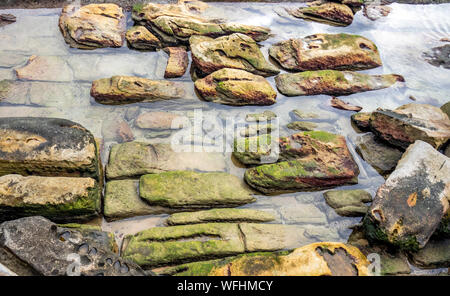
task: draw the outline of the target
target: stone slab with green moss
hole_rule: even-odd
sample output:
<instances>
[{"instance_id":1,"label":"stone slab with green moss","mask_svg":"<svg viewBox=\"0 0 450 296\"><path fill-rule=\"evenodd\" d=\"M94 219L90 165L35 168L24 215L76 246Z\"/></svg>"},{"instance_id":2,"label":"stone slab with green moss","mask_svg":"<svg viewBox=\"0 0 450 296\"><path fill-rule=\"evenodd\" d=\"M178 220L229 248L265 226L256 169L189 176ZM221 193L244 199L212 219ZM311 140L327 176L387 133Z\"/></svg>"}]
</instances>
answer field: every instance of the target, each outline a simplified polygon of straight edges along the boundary
<instances>
[{"instance_id":1,"label":"stone slab with green moss","mask_svg":"<svg viewBox=\"0 0 450 296\"><path fill-rule=\"evenodd\" d=\"M213 222L269 222L275 220L275 216L269 212L251 209L244 209L224 208L222 209L214 209L194 212L190 212L176 213L171 215L165 222L169 225L176 225L195 224Z\"/></svg>"},{"instance_id":2,"label":"stone slab with green moss","mask_svg":"<svg viewBox=\"0 0 450 296\"><path fill-rule=\"evenodd\" d=\"M327 204L334 209L338 215L345 216L356 217L361 216L365 216L368 210L368 205L364 204L372 201L372 196L367 191L359 189L352 190L332 190L324 192L324 196Z\"/></svg>"}]
</instances>

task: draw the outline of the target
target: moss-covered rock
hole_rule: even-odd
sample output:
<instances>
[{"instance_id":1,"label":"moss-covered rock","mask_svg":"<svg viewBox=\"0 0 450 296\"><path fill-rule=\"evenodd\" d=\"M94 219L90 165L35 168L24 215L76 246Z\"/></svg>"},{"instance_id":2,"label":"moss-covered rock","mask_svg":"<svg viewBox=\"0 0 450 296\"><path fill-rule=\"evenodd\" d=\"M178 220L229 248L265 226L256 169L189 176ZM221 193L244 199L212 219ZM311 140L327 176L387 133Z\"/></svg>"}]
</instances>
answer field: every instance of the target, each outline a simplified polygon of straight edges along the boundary
<instances>
[{"instance_id":1,"label":"moss-covered rock","mask_svg":"<svg viewBox=\"0 0 450 296\"><path fill-rule=\"evenodd\" d=\"M126 38L130 47L137 49L148 50L155 50L162 47L161 43L157 37L150 32L143 26L134 26L127 30Z\"/></svg>"},{"instance_id":2,"label":"moss-covered rock","mask_svg":"<svg viewBox=\"0 0 450 296\"><path fill-rule=\"evenodd\" d=\"M173 171L156 174L143 175L140 180L140 196L148 202L149 204L172 208L208 208L216 206L222 207L233 206L237 206L256 201L252 194L251 190L240 180L235 176L225 173L220 172L214 173L201 173L190 171Z\"/></svg>"},{"instance_id":3,"label":"moss-covered rock","mask_svg":"<svg viewBox=\"0 0 450 296\"><path fill-rule=\"evenodd\" d=\"M302 7L294 9L287 9L288 13L295 17L304 19L323 23L336 26L346 26L350 25L353 21L354 14L352 10L349 6L340 3L330 2L318 2L310 2L307 7Z\"/></svg>"},{"instance_id":4,"label":"moss-covered rock","mask_svg":"<svg viewBox=\"0 0 450 296\"><path fill-rule=\"evenodd\" d=\"M368 210L368 205L364 204L372 201L371 195L367 191L359 189L353 190L333 190L325 192L324 195L327 204L334 209L338 215L345 216L355 217L360 216L365 216Z\"/></svg>"},{"instance_id":5,"label":"moss-covered rock","mask_svg":"<svg viewBox=\"0 0 450 296\"><path fill-rule=\"evenodd\" d=\"M189 40L192 53L192 57L193 63L200 75L206 75L223 68L241 69L254 74L264 76L271 76L279 73L278 69L267 61L255 41L251 38L245 35L238 33L221 37L215 39L203 36L192 36Z\"/></svg>"},{"instance_id":6,"label":"moss-covered rock","mask_svg":"<svg viewBox=\"0 0 450 296\"><path fill-rule=\"evenodd\" d=\"M66 5L63 9L59 21L59 27L66 42L72 47L83 49L92 49L106 47L121 47L125 39L126 22L126 18L123 13L122 8L115 4L91 4L86 6L78 7L75 5Z\"/></svg>"},{"instance_id":7,"label":"moss-covered rock","mask_svg":"<svg viewBox=\"0 0 450 296\"><path fill-rule=\"evenodd\" d=\"M98 180L99 176L99 162L97 145L92 134L82 126L69 120L53 118L4 117L0 119L0 175L13 174L27 175L32 174L47 176L74 176L91 177Z\"/></svg>"},{"instance_id":8,"label":"moss-covered rock","mask_svg":"<svg viewBox=\"0 0 450 296\"><path fill-rule=\"evenodd\" d=\"M386 88L391 86L398 82L404 82L403 76L393 74L381 75L371 75L348 71L324 70L319 71L307 71L293 74L291 73L281 74L275 77L275 81L278 89L281 93L287 96L317 95L321 94L334 95L347 95L360 92L376 90Z\"/></svg>"},{"instance_id":9,"label":"moss-covered rock","mask_svg":"<svg viewBox=\"0 0 450 296\"><path fill-rule=\"evenodd\" d=\"M233 152L232 155L240 162L247 165L254 164L261 164L262 160L262 157L269 157L271 153L272 147L272 138L270 134L265 134L251 137L244 137L238 138L234 140Z\"/></svg>"},{"instance_id":10,"label":"moss-covered rock","mask_svg":"<svg viewBox=\"0 0 450 296\"><path fill-rule=\"evenodd\" d=\"M295 134L289 137L285 137L278 139L280 149L279 158L280 162L258 166L247 170L244 177L247 183L254 188L264 193L268 193L288 191L315 190L319 190L346 184L353 184L357 183L357 177L359 173L358 167L348 149L344 137L321 131L312 131ZM247 158L253 157L253 162L261 155L253 154L246 154Z\"/></svg>"},{"instance_id":11,"label":"moss-covered rock","mask_svg":"<svg viewBox=\"0 0 450 296\"><path fill-rule=\"evenodd\" d=\"M372 240L381 240L408 250L417 250L424 247L433 233L437 230L449 208L449 201L450 165L449 158L438 152L431 145L419 140L407 149L398 163L395 170L378 190L373 202L364 221L367 237Z\"/></svg>"},{"instance_id":12,"label":"moss-covered rock","mask_svg":"<svg viewBox=\"0 0 450 296\"><path fill-rule=\"evenodd\" d=\"M243 70L235 69L225 68L214 72L202 79L195 81L195 88L205 100L228 105L234 105L238 106L243 105L273 105L276 101L276 92L265 78L261 76L252 74Z\"/></svg>"},{"instance_id":13,"label":"moss-covered rock","mask_svg":"<svg viewBox=\"0 0 450 296\"><path fill-rule=\"evenodd\" d=\"M162 80L151 80L143 78L130 76L114 76L110 78L105 78L93 81L91 89L91 95L98 103L110 105L126 104L140 102L151 102L163 100L178 99L184 98L186 93L184 84L180 82L174 82Z\"/></svg>"},{"instance_id":14,"label":"moss-covered rock","mask_svg":"<svg viewBox=\"0 0 450 296\"><path fill-rule=\"evenodd\" d=\"M342 33L340 34L318 34L312 35L299 39L291 39L277 43L271 46L269 50L269 55L279 62L282 67L291 70L304 71L334 69L335 70L359 70L375 68L382 65L381 59L376 45L371 41L361 36ZM334 3L331 5L340 5Z\"/></svg>"},{"instance_id":15,"label":"moss-covered rock","mask_svg":"<svg viewBox=\"0 0 450 296\"><path fill-rule=\"evenodd\" d=\"M290 123L287 126L287 128L294 130L305 131L312 131L319 125L313 122L301 121L295 121Z\"/></svg>"},{"instance_id":16,"label":"moss-covered rock","mask_svg":"<svg viewBox=\"0 0 450 296\"><path fill-rule=\"evenodd\" d=\"M177 225L194 224L214 222L269 222L275 220L275 216L265 211L262 211L250 209L243 209L226 208L222 209L214 209L202 211L192 212L176 213L171 215L165 222L169 225Z\"/></svg>"},{"instance_id":17,"label":"moss-covered rock","mask_svg":"<svg viewBox=\"0 0 450 296\"><path fill-rule=\"evenodd\" d=\"M135 178L145 174L156 173L175 170L221 171L225 171L226 167L224 156L219 153L209 152L177 152L172 149L170 144L161 143L153 144L134 141L115 145L111 149L108 163L106 167L106 175L108 180L115 179Z\"/></svg>"},{"instance_id":18,"label":"moss-covered rock","mask_svg":"<svg viewBox=\"0 0 450 296\"><path fill-rule=\"evenodd\" d=\"M450 265L450 239L431 239L424 248L416 252L410 252L411 259L413 264L421 268L448 268Z\"/></svg>"},{"instance_id":19,"label":"moss-covered rock","mask_svg":"<svg viewBox=\"0 0 450 296\"><path fill-rule=\"evenodd\" d=\"M418 140L424 141L430 144L437 149L441 148L450 138L450 119L440 108L425 104L421 104L412 103L403 105L394 110L390 110L378 109L372 113L369 121L371 129L377 136L395 146L405 149L411 144Z\"/></svg>"}]
</instances>

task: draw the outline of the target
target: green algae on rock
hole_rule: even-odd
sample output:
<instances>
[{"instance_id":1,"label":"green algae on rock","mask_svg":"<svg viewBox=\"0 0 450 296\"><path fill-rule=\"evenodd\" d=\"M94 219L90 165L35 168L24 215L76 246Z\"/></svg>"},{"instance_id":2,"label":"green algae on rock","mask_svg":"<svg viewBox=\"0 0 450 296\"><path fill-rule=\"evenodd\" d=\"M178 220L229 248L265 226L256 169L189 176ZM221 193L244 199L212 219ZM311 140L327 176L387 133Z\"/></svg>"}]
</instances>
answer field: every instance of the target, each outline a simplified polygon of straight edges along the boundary
<instances>
[{"instance_id":1,"label":"green algae on rock","mask_svg":"<svg viewBox=\"0 0 450 296\"><path fill-rule=\"evenodd\" d=\"M161 43L157 37L150 32L143 26L133 26L128 30L126 34L126 38L130 47L137 49L146 50L155 50L162 47Z\"/></svg>"},{"instance_id":2,"label":"green algae on rock","mask_svg":"<svg viewBox=\"0 0 450 296\"><path fill-rule=\"evenodd\" d=\"M350 245L346 244L330 242L319 242L302 247L291 251L250 253L222 259L189 263L173 267L169 267L162 270L162 274L181 276L344 276L357 275L362 276L369 275L369 262L363 254L356 248Z\"/></svg>"},{"instance_id":3,"label":"green algae on rock","mask_svg":"<svg viewBox=\"0 0 450 296\"><path fill-rule=\"evenodd\" d=\"M202 79L195 80L195 87L202 97L207 101L229 105L239 106L246 105L273 105L276 101L276 92L265 78L261 76L252 74L243 70L235 69L225 68L214 72Z\"/></svg>"},{"instance_id":4,"label":"green algae on rock","mask_svg":"<svg viewBox=\"0 0 450 296\"><path fill-rule=\"evenodd\" d=\"M318 2L309 2L307 7L302 7L294 9L286 9L288 13L295 17L304 19L323 23L335 26L346 26L350 25L353 21L354 14L352 10L349 6L340 3L330 2Z\"/></svg>"},{"instance_id":5,"label":"green algae on rock","mask_svg":"<svg viewBox=\"0 0 450 296\"><path fill-rule=\"evenodd\" d=\"M264 27L218 22L215 20L209 20L201 17L197 14L191 12L204 9L205 4L199 1L195 1L194 5L198 7L188 7L191 3L166 4L150 3L144 4L137 6L133 9L132 16L133 20L137 23L144 26L157 36L165 44L173 46L180 44L187 44L190 36L202 36L217 37L234 33L240 33L245 34L257 41L262 41L267 39L270 33L270 29Z\"/></svg>"},{"instance_id":6,"label":"green algae on rock","mask_svg":"<svg viewBox=\"0 0 450 296\"><path fill-rule=\"evenodd\" d=\"M29 175L34 174L45 176L74 176L91 177L98 180L99 172L99 161L96 143L92 134L79 124L65 119L30 117L6 117L0 119L0 175L13 174Z\"/></svg>"},{"instance_id":7,"label":"green algae on rock","mask_svg":"<svg viewBox=\"0 0 450 296\"><path fill-rule=\"evenodd\" d=\"M25 177L18 175L5 175L0 178L0 220L4 221L29 216L40 215L57 222L72 221L84 221L96 217L101 211L100 207L101 201L101 190L98 184L94 179L90 178L54 177L47 177L31 176Z\"/></svg>"},{"instance_id":8,"label":"green algae on rock","mask_svg":"<svg viewBox=\"0 0 450 296\"><path fill-rule=\"evenodd\" d=\"M449 158L440 153L427 143L418 140L407 149L398 163L395 170L378 190L370 209L364 220L367 237L372 240L378 240L390 243L404 249L416 251L426 245L432 234L436 231L448 210L449 206L450 163Z\"/></svg>"},{"instance_id":9,"label":"green algae on rock","mask_svg":"<svg viewBox=\"0 0 450 296\"><path fill-rule=\"evenodd\" d=\"M66 42L72 47L83 49L92 49L106 47L121 47L125 39L126 22L126 18L123 13L122 8L115 4L91 4L86 6L66 5L63 9L59 21L59 27Z\"/></svg>"},{"instance_id":10,"label":"green algae on rock","mask_svg":"<svg viewBox=\"0 0 450 296\"><path fill-rule=\"evenodd\" d=\"M311 131L317 128L318 124L314 123L315 122L299 121L293 121L295 122L290 122L286 127L293 130L306 131Z\"/></svg>"},{"instance_id":11,"label":"green algae on rock","mask_svg":"<svg viewBox=\"0 0 450 296\"><path fill-rule=\"evenodd\" d=\"M142 176L140 180L140 196L150 204L172 208L208 208L216 206L222 207L233 206L237 206L253 202L256 200L252 195L251 190L237 177L224 172L210 173L201 173L190 171L171 171L157 174L150 174Z\"/></svg>"},{"instance_id":12,"label":"green algae on rock","mask_svg":"<svg viewBox=\"0 0 450 296\"><path fill-rule=\"evenodd\" d=\"M280 63L283 68L290 70L300 71L323 70L361 70L374 68L382 65L381 59L376 45L371 41L361 36L342 33L340 34L317 34L298 39L291 39L274 44L270 47L269 52L270 56Z\"/></svg>"},{"instance_id":13,"label":"green algae on rock","mask_svg":"<svg viewBox=\"0 0 450 296\"><path fill-rule=\"evenodd\" d=\"M184 84L180 82L176 82L161 80L152 80L138 77L128 76L114 76L110 78L105 78L93 81L91 91L91 95L98 103L110 105L115 105L142 102L151 102L163 100L180 99L184 98L186 93Z\"/></svg>"},{"instance_id":14,"label":"green algae on rock","mask_svg":"<svg viewBox=\"0 0 450 296\"><path fill-rule=\"evenodd\" d=\"M369 207L365 203L372 202L372 197L367 191L359 189L354 190L336 190L326 191L324 194L325 199L327 204L335 210L338 215L343 216L356 217L360 216L364 216L367 212Z\"/></svg>"},{"instance_id":15,"label":"green algae on rock","mask_svg":"<svg viewBox=\"0 0 450 296\"><path fill-rule=\"evenodd\" d=\"M103 212L106 218L110 220L137 216L161 214L164 213L170 213L174 211L167 208L156 206L151 206L141 199L138 192L139 182L138 180L114 180L106 183L104 202L104 208Z\"/></svg>"},{"instance_id":16,"label":"green algae on rock","mask_svg":"<svg viewBox=\"0 0 450 296\"><path fill-rule=\"evenodd\" d=\"M450 265L450 238L442 239L436 239L432 238L427 244L424 248L416 252L410 252L411 260L414 265L423 268L448 268Z\"/></svg>"},{"instance_id":17,"label":"green algae on rock","mask_svg":"<svg viewBox=\"0 0 450 296\"><path fill-rule=\"evenodd\" d=\"M269 222L275 220L275 216L265 211L249 209L221 208L223 209L215 209L193 212L176 213L171 215L166 222L169 225L177 225L194 224L214 222Z\"/></svg>"},{"instance_id":18,"label":"green algae on rock","mask_svg":"<svg viewBox=\"0 0 450 296\"><path fill-rule=\"evenodd\" d=\"M262 160L262 157L268 157L271 155L272 145L272 138L270 134L265 134L252 137L244 137L235 139L233 149L232 155L240 162L247 165L254 164L261 164Z\"/></svg>"},{"instance_id":19,"label":"green algae on rock","mask_svg":"<svg viewBox=\"0 0 450 296\"><path fill-rule=\"evenodd\" d=\"M214 152L178 152L173 150L170 144L162 143L157 143L153 144L133 141L112 146L106 170L106 176L108 180L116 179L135 178L145 174L166 172L164 171L183 170L213 171L225 171L226 168L225 159L222 154Z\"/></svg>"},{"instance_id":20,"label":"green algae on rock","mask_svg":"<svg viewBox=\"0 0 450 296\"><path fill-rule=\"evenodd\" d=\"M216 39L203 36L192 36L189 40L192 53L193 64L202 76L207 75L223 68L241 69L254 74L266 77L278 74L280 71L273 65L267 61L259 48L257 43L251 38L245 35L238 33L217 38Z\"/></svg>"},{"instance_id":21,"label":"green algae on rock","mask_svg":"<svg viewBox=\"0 0 450 296\"><path fill-rule=\"evenodd\" d=\"M441 148L450 138L450 119L442 110L434 106L426 104L421 104L412 103L403 105L394 110L390 110L378 109L371 114L370 121L370 125L371 129L377 136L395 146L405 149L417 140L425 141L437 149Z\"/></svg>"},{"instance_id":22,"label":"green algae on rock","mask_svg":"<svg viewBox=\"0 0 450 296\"><path fill-rule=\"evenodd\" d=\"M381 75L371 75L348 71L324 70L319 71L308 71L291 74L292 73L281 74L275 77L275 81L278 89L281 93L287 96L320 95L318 94L337 95L347 95L360 92L371 91L386 88L391 86L398 82L404 82L403 76L393 74Z\"/></svg>"},{"instance_id":23,"label":"green algae on rock","mask_svg":"<svg viewBox=\"0 0 450 296\"><path fill-rule=\"evenodd\" d=\"M284 137L279 139L280 151L280 158L281 162L263 165L248 169L245 173L244 177L247 183L252 187L264 193L271 193L288 191L317 190L348 184L353 184L357 183L357 177L359 173L358 167L354 161L347 147L345 137L322 131L311 131L295 134L289 137Z\"/></svg>"}]
</instances>

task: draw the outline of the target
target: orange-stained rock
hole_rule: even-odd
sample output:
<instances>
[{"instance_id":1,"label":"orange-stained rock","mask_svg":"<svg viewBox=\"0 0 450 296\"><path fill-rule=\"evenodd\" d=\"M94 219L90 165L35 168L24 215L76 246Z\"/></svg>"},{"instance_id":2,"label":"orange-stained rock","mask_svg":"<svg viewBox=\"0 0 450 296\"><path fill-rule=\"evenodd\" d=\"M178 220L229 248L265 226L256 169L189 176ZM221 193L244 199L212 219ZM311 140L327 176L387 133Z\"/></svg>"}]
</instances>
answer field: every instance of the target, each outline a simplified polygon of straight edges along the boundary
<instances>
[{"instance_id":1,"label":"orange-stained rock","mask_svg":"<svg viewBox=\"0 0 450 296\"><path fill-rule=\"evenodd\" d=\"M183 76L187 69L189 62L188 55L185 48L181 47L168 47L163 50L169 54L168 64L165 71L164 78L174 78Z\"/></svg>"}]
</instances>

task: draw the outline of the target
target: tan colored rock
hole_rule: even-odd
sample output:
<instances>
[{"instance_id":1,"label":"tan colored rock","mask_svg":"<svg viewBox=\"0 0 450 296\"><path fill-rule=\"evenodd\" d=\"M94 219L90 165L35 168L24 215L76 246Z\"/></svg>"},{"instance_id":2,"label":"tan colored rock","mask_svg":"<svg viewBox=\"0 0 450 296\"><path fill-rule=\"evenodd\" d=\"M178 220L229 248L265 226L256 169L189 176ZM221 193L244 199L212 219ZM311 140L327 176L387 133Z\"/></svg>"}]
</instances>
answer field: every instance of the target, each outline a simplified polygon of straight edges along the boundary
<instances>
[{"instance_id":1,"label":"tan colored rock","mask_svg":"<svg viewBox=\"0 0 450 296\"><path fill-rule=\"evenodd\" d=\"M195 88L205 100L228 105L233 105L237 106L244 105L273 105L276 101L276 92L265 78L261 76L252 74L243 70L235 69L225 68L214 72L202 79L195 80Z\"/></svg>"},{"instance_id":2,"label":"tan colored rock","mask_svg":"<svg viewBox=\"0 0 450 296\"><path fill-rule=\"evenodd\" d=\"M125 39L126 19L121 8L115 4L91 4L84 6L66 5L63 9L59 21L59 26L65 40L71 47L83 49L92 49L106 47L121 47Z\"/></svg>"},{"instance_id":3,"label":"tan colored rock","mask_svg":"<svg viewBox=\"0 0 450 296\"><path fill-rule=\"evenodd\" d=\"M183 76L187 69L189 62L188 55L185 48L181 47L167 47L163 50L169 54L168 64L167 65L164 76L166 78L175 78Z\"/></svg>"},{"instance_id":4,"label":"tan colored rock","mask_svg":"<svg viewBox=\"0 0 450 296\"><path fill-rule=\"evenodd\" d=\"M353 21L354 14L352 10L349 6L343 4L332 2L323 2L318 1L319 3L315 2L307 3L308 7L302 7L295 9L287 9L288 13L295 17L304 19L323 23L336 26L346 26L350 25Z\"/></svg>"},{"instance_id":5,"label":"tan colored rock","mask_svg":"<svg viewBox=\"0 0 450 296\"><path fill-rule=\"evenodd\" d=\"M143 26L133 26L128 30L126 34L126 38L129 44L132 48L146 50L154 50L161 47L161 43L157 37L155 36Z\"/></svg>"},{"instance_id":6,"label":"tan colored rock","mask_svg":"<svg viewBox=\"0 0 450 296\"><path fill-rule=\"evenodd\" d=\"M226 208L219 208L217 209L213 209L201 211L177 213L173 214L166 220L166 224L171 225L179 225L194 224L214 222L269 222L275 220L275 216L268 212L250 209Z\"/></svg>"},{"instance_id":7,"label":"tan colored rock","mask_svg":"<svg viewBox=\"0 0 450 296\"><path fill-rule=\"evenodd\" d=\"M60 81L69 82L73 80L73 75L72 71L65 61L61 57L55 56L38 56L32 55L25 66L21 68L16 69L16 74L18 79L25 80L53 81Z\"/></svg>"},{"instance_id":8,"label":"tan colored rock","mask_svg":"<svg viewBox=\"0 0 450 296\"><path fill-rule=\"evenodd\" d=\"M163 130L178 129L182 127L176 123L181 123L187 118L174 113L158 111L153 112L146 112L142 113L136 118L135 122L136 126L143 129Z\"/></svg>"}]
</instances>

